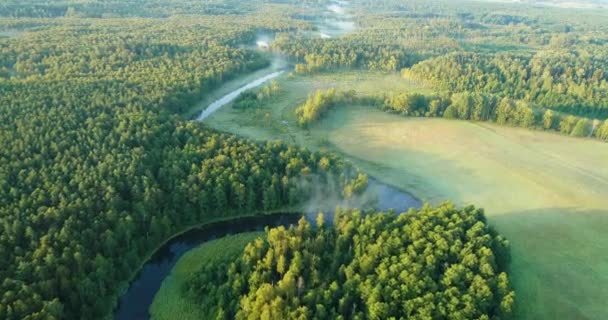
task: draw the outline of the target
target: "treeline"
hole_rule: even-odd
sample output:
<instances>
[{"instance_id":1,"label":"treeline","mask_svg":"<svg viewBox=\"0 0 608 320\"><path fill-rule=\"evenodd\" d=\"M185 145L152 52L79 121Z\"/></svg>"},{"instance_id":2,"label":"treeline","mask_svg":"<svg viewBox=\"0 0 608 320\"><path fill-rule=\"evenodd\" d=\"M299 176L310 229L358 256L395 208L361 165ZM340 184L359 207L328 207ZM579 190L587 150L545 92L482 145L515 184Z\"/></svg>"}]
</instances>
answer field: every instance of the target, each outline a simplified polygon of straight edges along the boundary
<instances>
[{"instance_id":1,"label":"treeline","mask_svg":"<svg viewBox=\"0 0 608 320\"><path fill-rule=\"evenodd\" d=\"M456 209L452 204L444 204L436 208L426 207L398 215L393 212L363 215L357 210L337 211L332 227L326 223L322 214L318 215L316 229L303 219L295 226L269 229L264 236L248 244L240 255L201 262L200 270L184 286L184 294L210 318L217 319L394 319L401 318L424 319L507 319L512 312L515 296L505 272L509 259L509 246L506 240L488 227L482 210L471 207Z\"/></svg>"},{"instance_id":2,"label":"treeline","mask_svg":"<svg viewBox=\"0 0 608 320\"><path fill-rule=\"evenodd\" d=\"M564 134L579 137L594 137L608 142L608 120L603 121L570 115L546 109L532 108L527 102L508 99L489 94L464 92L445 95L425 95L417 93L408 93L394 94L376 98L374 104L384 110L398 113L406 116L423 117L441 117L449 119L455 119L494 122L498 124L534 129L555 131Z\"/></svg>"},{"instance_id":3,"label":"treeline","mask_svg":"<svg viewBox=\"0 0 608 320\"><path fill-rule=\"evenodd\" d=\"M263 4L263 1L249 1L245 3L233 0L214 0L203 3L199 1L187 0L176 2L168 0L149 0L145 1L131 0L110 0L101 2L93 0L60 0L48 1L26 0L5 0L0 5L0 16L23 18L51 18L68 17L91 18L130 17L135 16L161 18L176 14L208 14L213 15L242 14L254 11L254 4Z\"/></svg>"},{"instance_id":4,"label":"treeline","mask_svg":"<svg viewBox=\"0 0 608 320\"><path fill-rule=\"evenodd\" d=\"M298 107L295 111L299 125L305 127L315 122L331 108L344 103L352 103L356 98L355 92L351 90L351 91L338 92L334 87L326 90L318 90L310 94L305 103Z\"/></svg>"},{"instance_id":5,"label":"treeline","mask_svg":"<svg viewBox=\"0 0 608 320\"><path fill-rule=\"evenodd\" d=\"M529 6L524 13L515 7L488 3L481 5L461 2L445 3L389 0L385 1L357 1L350 4L350 11L356 27L350 32L336 38L322 39L311 33L281 35L273 46L294 58L297 73L310 73L347 68L354 68L385 71L395 71L427 59L455 52L478 52L520 54L528 52L570 49L575 44L592 54L600 50L605 51L606 38L605 15L589 16L589 19L573 19L564 10L544 7L540 9ZM303 14L293 16L306 21L315 21L316 16ZM596 62L601 64L601 56ZM573 103L567 100L563 103Z\"/></svg>"},{"instance_id":6,"label":"treeline","mask_svg":"<svg viewBox=\"0 0 608 320\"><path fill-rule=\"evenodd\" d=\"M260 144L212 131L199 124L182 122L172 113L181 112L217 84L234 75L265 65L266 61L256 54L232 45L255 34L257 24L245 18L236 23L213 17L189 17L181 19L70 20L28 31L28 36L0 40L0 63L11 72L0 79L0 266L0 319L99 319L109 317L119 294L147 256L169 236L190 226L219 218L279 209L298 204L328 181L349 190L361 180L357 171L334 156L291 147L279 142Z\"/></svg>"},{"instance_id":7,"label":"treeline","mask_svg":"<svg viewBox=\"0 0 608 320\"><path fill-rule=\"evenodd\" d=\"M419 55L403 50L399 45L387 44L362 39L350 38L322 39L290 34L282 34L271 46L280 50L295 60L295 73L312 73L322 71L334 70L342 68L357 68L386 71L396 71L420 61Z\"/></svg>"},{"instance_id":8,"label":"treeline","mask_svg":"<svg viewBox=\"0 0 608 320\"><path fill-rule=\"evenodd\" d=\"M536 107L546 108L581 116L607 118L608 114L608 73L606 67L606 59L608 52L605 48L589 48L589 51L583 49L571 51L558 50L548 51L540 51L533 55L526 55L507 53L494 55L471 53L455 53L422 62L409 69L404 70L403 74L408 77L432 82L447 90L455 92L479 92L527 102Z\"/></svg>"},{"instance_id":9,"label":"treeline","mask_svg":"<svg viewBox=\"0 0 608 320\"><path fill-rule=\"evenodd\" d=\"M269 99L277 95L280 91L280 87L278 83L273 79L269 84L265 86L258 90L249 90L242 93L234 100L233 104L233 108L238 109L251 109L261 107Z\"/></svg>"}]
</instances>

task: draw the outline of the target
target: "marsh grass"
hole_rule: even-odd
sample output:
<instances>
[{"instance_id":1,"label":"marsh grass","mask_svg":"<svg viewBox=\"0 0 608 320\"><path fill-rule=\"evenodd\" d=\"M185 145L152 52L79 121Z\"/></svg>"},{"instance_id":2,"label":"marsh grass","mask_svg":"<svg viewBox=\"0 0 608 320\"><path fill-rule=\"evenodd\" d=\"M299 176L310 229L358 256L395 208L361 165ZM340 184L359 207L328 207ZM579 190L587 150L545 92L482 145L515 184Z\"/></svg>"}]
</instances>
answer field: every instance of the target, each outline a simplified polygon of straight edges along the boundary
<instances>
[{"instance_id":1,"label":"marsh grass","mask_svg":"<svg viewBox=\"0 0 608 320\"><path fill-rule=\"evenodd\" d=\"M207 314L185 296L183 292L183 286L190 278L201 266L201 261L213 259L220 259L238 254L242 251L246 244L263 234L259 232L246 233L223 237L223 238L207 242L188 252L181 258L173 269L169 276L165 279L150 308L150 313L155 320L190 320L209 319L210 315Z\"/></svg>"}]
</instances>

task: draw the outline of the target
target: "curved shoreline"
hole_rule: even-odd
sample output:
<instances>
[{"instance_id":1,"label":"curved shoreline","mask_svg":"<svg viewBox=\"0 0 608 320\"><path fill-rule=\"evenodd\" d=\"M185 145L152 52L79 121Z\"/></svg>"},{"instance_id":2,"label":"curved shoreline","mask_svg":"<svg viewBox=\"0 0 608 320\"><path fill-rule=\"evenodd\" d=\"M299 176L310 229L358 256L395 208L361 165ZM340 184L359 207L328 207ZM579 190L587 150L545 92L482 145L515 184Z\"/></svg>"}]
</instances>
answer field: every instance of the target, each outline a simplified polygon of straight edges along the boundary
<instances>
[{"instance_id":1,"label":"curved shoreline","mask_svg":"<svg viewBox=\"0 0 608 320\"><path fill-rule=\"evenodd\" d=\"M272 79L276 78L285 72L284 70L279 70L281 71L276 71L246 84L222 97L212 103L206 108L197 116L196 121L202 121L211 115L216 111L234 100L242 93L246 91L257 87L263 84Z\"/></svg>"},{"instance_id":2,"label":"curved shoreline","mask_svg":"<svg viewBox=\"0 0 608 320\"><path fill-rule=\"evenodd\" d=\"M128 296L129 292L137 282L137 279L145 270L146 265L150 264L157 255L161 253L164 248L170 247L172 242L179 241L180 237L183 237L192 232L201 232L206 231L226 225L236 225L240 222L244 222L250 220L257 220L272 219L280 222L280 219L289 217L292 218L297 218L303 214L287 210L279 210L268 213L259 213L239 215L232 217L218 218L187 227L180 231L170 236L151 251L141 263L139 267L133 273L123 288L122 288L117 296L116 303L114 307L113 316L114 319L134 319L128 311L122 307L128 301L124 301ZM149 319L149 313L145 316ZM147 313L149 306L146 306Z\"/></svg>"},{"instance_id":3,"label":"curved shoreline","mask_svg":"<svg viewBox=\"0 0 608 320\"><path fill-rule=\"evenodd\" d=\"M132 274L126 282L122 284L118 294L117 294L113 308L113 315L115 319L135 319L129 314L122 315L125 309L122 308L129 298L128 293L137 283L139 278L149 264L153 263L154 258L158 255L166 248L171 247L172 243L192 232L199 232L219 228L224 225L230 225L237 226L245 220L257 220L256 224L265 219L274 218L280 223L280 218L289 215L295 217L304 215L301 213L289 213L289 210L270 212L259 212L251 214L237 215L233 217L218 218L187 227L170 236L159 244L143 259L138 267ZM266 72L272 72L249 81L209 104L206 108L198 112L195 121L203 121L222 107L228 104L238 97L241 93L259 86L270 80L274 79L285 73L285 66L279 62L279 66L274 65L270 66ZM379 186L386 187L389 192L392 190L392 198L397 194L403 194L404 203L413 206L420 206L421 201L409 192L388 184L383 183L378 180L374 179ZM153 299L146 306L146 313L143 317L147 319L150 317L149 308L152 304ZM339 27L343 33L350 31ZM178 258L169 270L171 270L179 258ZM263 72L264 68L257 72ZM182 255L189 250L180 253ZM162 282L166 277L168 274L163 277ZM155 295L159 288L154 291ZM279 56L278 61L282 61ZM142 317L135 317L139 319Z\"/></svg>"},{"instance_id":4,"label":"curved shoreline","mask_svg":"<svg viewBox=\"0 0 608 320\"><path fill-rule=\"evenodd\" d=\"M114 319L150 319L149 310L160 287L175 265L183 255L203 243L213 239L218 231L227 230L223 235L238 234L249 231L260 231L266 226L288 225L296 222L301 217L306 217L305 210L296 210L292 207L270 212L260 212L217 218L184 228L166 239L152 250L133 273L117 296L113 314ZM420 207L423 202L410 193L370 177L370 182L374 189L379 187L384 196L384 201L381 200L378 207L384 207L388 204L393 204L396 196L402 199L404 208L394 210L398 213L406 212L408 207ZM153 261L162 257L162 254L173 255L169 261ZM163 270L147 270L147 268L159 268ZM172 252L174 248L178 252ZM147 285L146 289L141 287ZM151 272L145 275L146 271ZM377 208L382 210L387 208Z\"/></svg>"}]
</instances>

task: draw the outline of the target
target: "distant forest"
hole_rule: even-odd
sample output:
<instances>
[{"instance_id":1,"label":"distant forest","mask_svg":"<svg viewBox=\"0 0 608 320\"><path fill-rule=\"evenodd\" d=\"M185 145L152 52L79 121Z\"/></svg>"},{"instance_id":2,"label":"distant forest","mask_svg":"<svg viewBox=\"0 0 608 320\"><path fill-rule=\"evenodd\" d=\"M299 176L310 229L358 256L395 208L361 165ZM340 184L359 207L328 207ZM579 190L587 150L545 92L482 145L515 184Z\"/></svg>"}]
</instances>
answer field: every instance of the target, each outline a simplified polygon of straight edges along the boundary
<instances>
[{"instance_id":1,"label":"distant forest","mask_svg":"<svg viewBox=\"0 0 608 320\"><path fill-rule=\"evenodd\" d=\"M200 124L180 120L178 115L219 84L234 76L266 66L268 62L256 53L236 46L254 40L257 28L285 30L298 24L268 16L268 20L247 19L238 24L216 16L198 16L179 19L156 20L140 19L2 19L2 23L27 33L22 36L0 38L0 139L3 143L0 155L0 319L97 319L107 317L115 305L117 296L150 253L170 236L193 225L238 215L269 212L294 207L308 198L312 190L323 189L329 180L351 192L360 175L357 170L333 155L309 151L278 142L256 143L213 131ZM11 16L21 8L35 8L44 17L55 12L52 6L26 6L16 2L12 8L4 2L0 12ZM135 2L122 2L135 12Z\"/></svg>"},{"instance_id":2,"label":"distant forest","mask_svg":"<svg viewBox=\"0 0 608 320\"><path fill-rule=\"evenodd\" d=\"M378 107L410 116L437 116L559 131L569 135L608 140L607 82L608 28L605 12L598 10L581 19L567 10L472 2L446 1L352 0L352 19L359 29L342 37L329 39L306 37L331 2L323 0L244 1L94 0L5 0L0 3L0 243L0 319L101 319L109 317L121 292L149 255L172 235L201 223L247 214L268 212L296 206L306 200L314 188L324 188L331 179L344 197L365 188L366 175L335 155L307 150L278 141L261 143L219 133L182 116L213 90L230 79L270 65L267 56L249 48L261 32L277 35L271 49L286 54L296 73L307 74L345 69L355 69L404 74L404 81L429 82L437 94L378 93ZM368 222L388 231L387 240L404 241L397 228L433 213L471 223L472 258L444 253L464 267L453 271L461 283L475 284L478 296L465 299L465 292L451 290L438 276L444 273L439 254L425 254L429 261L414 261L398 268L418 268L426 263L433 269L416 290L446 288L446 296L435 297L395 289L396 297L412 297L407 311L431 303L448 307L447 294L471 303L464 316L493 316L509 310L511 293L499 261L490 261L496 252L475 245L474 240L498 239L485 225L477 211L442 208L402 217L348 218L354 230L366 230ZM377 293L372 283L393 284L366 272L357 295L350 291L333 291L331 279L317 279L326 286L312 291L313 274L306 274L304 286L313 295L306 303L314 306L329 289L326 315L340 314L340 298L356 299L371 306L379 294L387 294L392 302L374 309L378 316L398 314L392 293ZM370 260L368 270L382 270L371 257L349 247L356 240L339 237L350 226L297 235L297 229L283 232L313 243L321 236L328 240L311 251L350 245L342 257L317 256L337 263L331 276L346 278L339 266ZM319 91L302 104L301 125L312 123L335 103L351 103L349 93ZM267 94L242 97L244 109L265 101L275 88ZM430 249L456 245L414 233ZM359 245L375 246L373 238L357 240ZM448 230L463 231L462 225L442 225ZM238 313L236 306L224 306L225 312ZM475 270L478 261L487 262L483 270ZM398 247L394 253L411 254ZM272 270L272 277L285 274ZM266 253L267 246L255 250ZM393 252L384 252L387 260Z\"/></svg>"}]
</instances>

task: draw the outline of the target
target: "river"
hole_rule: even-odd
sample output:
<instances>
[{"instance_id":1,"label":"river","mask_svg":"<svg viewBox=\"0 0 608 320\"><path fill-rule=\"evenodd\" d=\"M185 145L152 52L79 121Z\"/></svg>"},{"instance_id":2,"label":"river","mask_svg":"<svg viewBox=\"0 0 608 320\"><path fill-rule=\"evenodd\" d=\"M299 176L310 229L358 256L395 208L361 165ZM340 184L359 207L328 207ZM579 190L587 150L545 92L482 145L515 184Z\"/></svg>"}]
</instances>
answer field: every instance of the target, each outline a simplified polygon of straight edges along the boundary
<instances>
[{"instance_id":1,"label":"river","mask_svg":"<svg viewBox=\"0 0 608 320\"><path fill-rule=\"evenodd\" d=\"M303 215L295 213L287 214L266 215L244 218L209 224L202 227L193 229L172 239L159 249L143 267L124 295L120 298L118 308L115 314L117 320L149 319L149 308L164 279L171 271L183 254L205 242L233 234L254 231L261 231L267 226L288 226L297 222ZM390 186L383 184L376 180L370 179L368 188L375 193L378 201L375 207L379 210L387 210L393 208L399 213L413 207L419 208L422 204L419 200L409 194ZM313 223L315 214L305 214Z\"/></svg>"},{"instance_id":2,"label":"river","mask_svg":"<svg viewBox=\"0 0 608 320\"><path fill-rule=\"evenodd\" d=\"M164 279L171 271L183 254L205 242L233 234L254 231L261 231L267 226L288 226L297 222L302 215L306 216L309 220L314 221L315 211L304 214L287 214L261 215L254 217L235 219L223 222L214 223L190 230L172 239L154 253L151 259L147 261L131 284L126 292L120 297L118 307L115 313L115 320L149 319L149 308ZM421 207L421 202L409 194L370 178L368 189L378 198L374 208L381 210L387 210L393 208L398 212L405 211L411 207ZM344 1L338 1L326 8L330 14L318 26L322 38L336 37L354 30L354 25L346 14L344 6L349 4ZM258 78L245 84L208 105L195 120L203 121L217 110L233 101L242 93L262 85L267 82L280 76L286 70L277 70L271 67L267 74L262 75ZM260 50L267 49L271 40L264 39L256 41ZM342 203L329 204L325 203L326 207L334 208ZM276 59L282 59L278 55L274 55Z\"/></svg>"},{"instance_id":3,"label":"river","mask_svg":"<svg viewBox=\"0 0 608 320\"><path fill-rule=\"evenodd\" d=\"M265 215L249 218L244 218L209 224L202 227L193 229L172 239L154 253L152 257L143 267L124 295L120 298L118 308L115 314L115 319L120 320L149 319L149 308L164 279L170 272L183 254L205 242L233 234L255 231L263 231L265 226L274 226L287 225L297 222L300 216L296 214L277 214L273 215Z\"/></svg>"},{"instance_id":4,"label":"river","mask_svg":"<svg viewBox=\"0 0 608 320\"><path fill-rule=\"evenodd\" d=\"M346 12L349 4L347 1L336 1L327 6L325 14L322 18L315 22L318 32L319 37L326 39L343 35L354 31L356 28L351 16ZM260 86L269 81L278 77L285 72L287 63L281 55L272 52L273 61L273 65L268 69L267 73L218 99L210 104L200 113L196 119L198 121L203 121L219 109L233 101L242 93ZM269 34L260 34L256 40L256 50L267 51L271 46L274 36Z\"/></svg>"},{"instance_id":5,"label":"river","mask_svg":"<svg viewBox=\"0 0 608 320\"><path fill-rule=\"evenodd\" d=\"M245 232L263 230L265 226L287 226L296 222L304 214L310 221L314 221L317 208L308 205L310 212L303 214L262 215L255 217L236 219L224 222L216 223L193 229L172 239L157 251L143 267L125 294L121 296L115 316L116 320L149 319L149 308L163 281L183 254L207 241L219 238L227 235ZM394 209L398 212L403 212L412 207L419 208L422 201L407 193L374 179L370 179L366 195L371 195L375 201L374 207L378 210L385 210ZM263 77L235 91L214 103L213 108L204 117L201 113L199 119L207 116L230 101L246 88L262 82L269 77ZM342 203L324 203L324 208L334 208ZM356 202L366 202L354 200Z\"/></svg>"},{"instance_id":6,"label":"river","mask_svg":"<svg viewBox=\"0 0 608 320\"><path fill-rule=\"evenodd\" d=\"M283 71L277 71L257 79L245 85L215 101L211 104L204 110L201 113L197 118L197 121L202 121L208 117L223 106L231 102L235 99L242 93L246 91L257 87L279 76L285 72Z\"/></svg>"}]
</instances>

